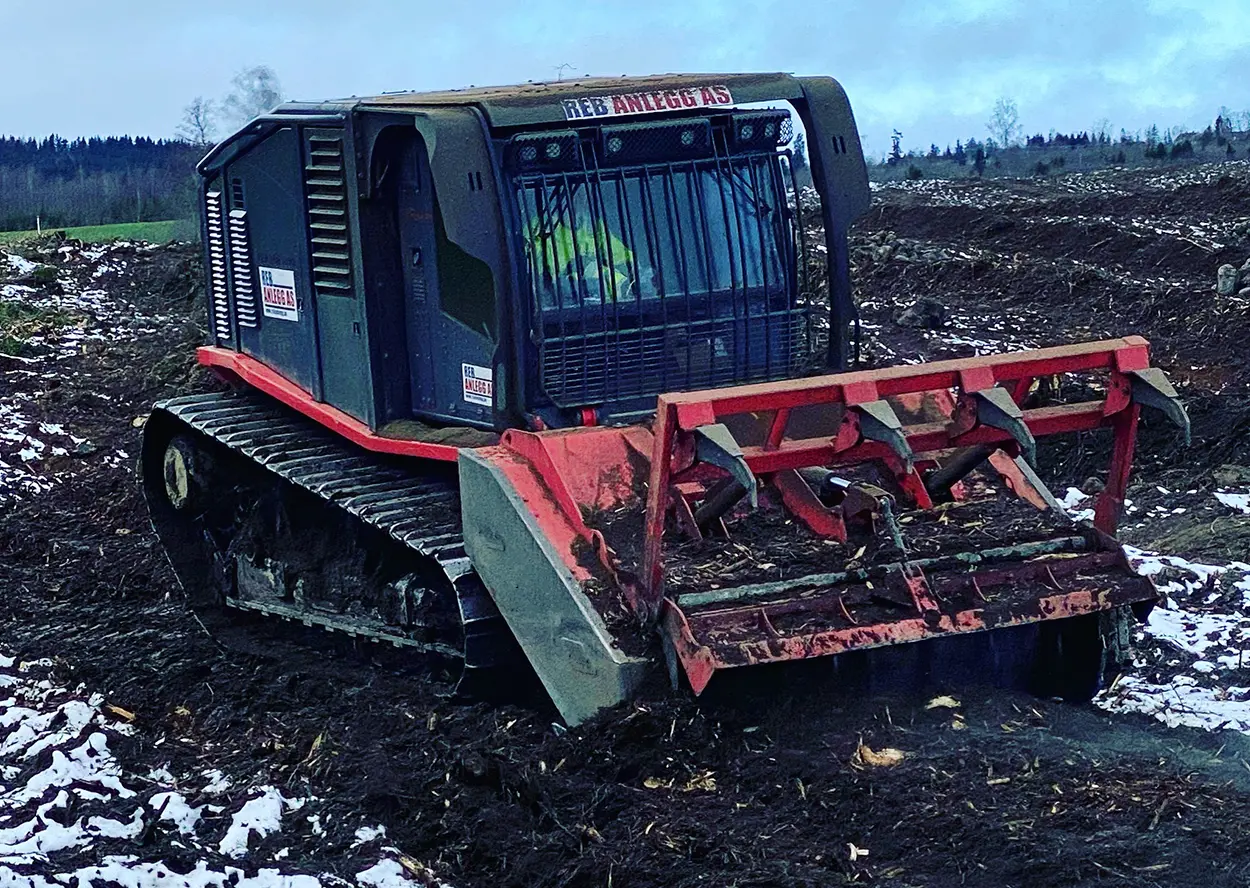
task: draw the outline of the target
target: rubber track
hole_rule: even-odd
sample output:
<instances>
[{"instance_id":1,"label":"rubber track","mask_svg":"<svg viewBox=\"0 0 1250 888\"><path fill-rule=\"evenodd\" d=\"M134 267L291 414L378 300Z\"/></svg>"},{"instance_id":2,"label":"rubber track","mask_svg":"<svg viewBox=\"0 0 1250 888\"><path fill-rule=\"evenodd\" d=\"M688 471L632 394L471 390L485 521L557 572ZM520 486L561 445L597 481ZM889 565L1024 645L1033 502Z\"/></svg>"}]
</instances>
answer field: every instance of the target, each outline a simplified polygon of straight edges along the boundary
<instances>
[{"instance_id":1,"label":"rubber track","mask_svg":"<svg viewBox=\"0 0 1250 888\"><path fill-rule=\"evenodd\" d=\"M421 475L418 462L404 465L373 454L331 433L313 421L256 393L228 392L179 397L154 406L283 479L344 510L440 566L457 599L464 628L464 651L422 643L378 625L361 625L312 613L286 610L230 599L232 606L264 611L354 635L365 635L396 644L464 657L464 671L488 669L505 663L512 643L510 632L464 551L458 485L452 480Z\"/></svg>"}]
</instances>

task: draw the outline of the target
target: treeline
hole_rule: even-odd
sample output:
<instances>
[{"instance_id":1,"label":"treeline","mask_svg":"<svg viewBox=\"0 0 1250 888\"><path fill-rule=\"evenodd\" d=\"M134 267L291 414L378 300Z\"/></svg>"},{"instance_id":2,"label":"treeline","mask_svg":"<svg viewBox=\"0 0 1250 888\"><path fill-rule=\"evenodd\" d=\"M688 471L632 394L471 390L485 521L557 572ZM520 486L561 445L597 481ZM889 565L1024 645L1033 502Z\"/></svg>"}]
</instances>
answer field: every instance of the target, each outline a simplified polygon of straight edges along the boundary
<instances>
[{"instance_id":1,"label":"treeline","mask_svg":"<svg viewBox=\"0 0 1250 888\"><path fill-rule=\"evenodd\" d=\"M1130 133L1122 130L1117 138L1106 132L1087 132L1039 134L1024 137L1005 148L993 139L960 141L943 149L933 143L927 151L903 151L896 130L891 152L878 163L869 162L870 177L876 182L905 178L957 178L963 176L1043 176L1076 171L1089 171L1111 167L1130 167L1173 162L1212 162L1250 158L1250 132L1236 131L1218 124L1199 132L1186 132L1177 127L1161 131L1153 126L1144 132Z\"/></svg>"},{"instance_id":2,"label":"treeline","mask_svg":"<svg viewBox=\"0 0 1250 888\"><path fill-rule=\"evenodd\" d=\"M195 189L194 166L204 150L189 143L128 136L67 139L54 135L40 140L0 136L0 231L46 228L185 218L193 214Z\"/></svg>"}]
</instances>

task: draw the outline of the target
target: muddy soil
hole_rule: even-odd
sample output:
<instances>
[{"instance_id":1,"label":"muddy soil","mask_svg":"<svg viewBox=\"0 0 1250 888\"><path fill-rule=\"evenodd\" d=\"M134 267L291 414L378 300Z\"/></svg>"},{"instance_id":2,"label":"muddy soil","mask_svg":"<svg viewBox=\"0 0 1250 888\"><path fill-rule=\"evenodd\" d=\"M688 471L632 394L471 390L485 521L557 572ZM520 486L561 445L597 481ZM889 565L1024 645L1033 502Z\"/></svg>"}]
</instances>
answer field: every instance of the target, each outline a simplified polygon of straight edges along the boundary
<instances>
[{"instance_id":1,"label":"muddy soil","mask_svg":"<svg viewBox=\"0 0 1250 888\"><path fill-rule=\"evenodd\" d=\"M720 679L698 703L657 680L637 701L577 729L565 730L545 705L467 703L449 699L450 679L438 669L375 664L368 650L336 653L292 642L281 626L255 626L247 651L222 647L186 609L148 523L134 473L141 418L154 400L213 384L192 365L191 347L203 331L190 250L136 251L125 270L91 279L150 320L80 347L49 375L1 362L2 383L34 420L61 424L93 446L40 462L39 472L64 479L0 507L0 642L19 657L52 658L61 682L88 686L133 715L136 732L115 750L130 774L164 763L174 773L212 765L241 787L265 783L321 800L326 834L294 831L264 840L256 853L288 848L283 871L352 875L377 855L352 844L361 822L384 824L388 842L455 886L920 885L1048 886L1099 885L1240 886L1250 881L1244 826L1250 819L1250 738L1240 733L1169 729L1143 716L1119 715L961 683L912 687L905 667L885 687L845 691L826 662ZM1146 173L1080 185L986 182L923 190L883 189L854 239L868 358L880 362L1135 333L1146 335L1194 414L1195 445L1183 451L1163 427L1145 429L1134 497L1141 510L1128 534L1143 545L1166 537L1192 555L1241 545L1239 518L1202 535L1180 514L1147 521L1155 488L1214 490L1219 466L1250 463L1250 376L1245 345L1250 312L1209 292L1217 264L1250 257L1250 243L1221 234L1245 204L1250 173L1232 164L1233 173L1171 183ZM1091 439L1049 448L1055 480L1078 484L1096 472L1101 444ZM103 841L92 850L191 864L173 832L157 829L140 843ZM919 293L941 298L954 322L934 332L899 327L892 318ZM1173 223L1183 234L1143 233L1144 244L1114 239L1138 219ZM1076 215L1112 217L1111 223L1068 221Z\"/></svg>"}]
</instances>

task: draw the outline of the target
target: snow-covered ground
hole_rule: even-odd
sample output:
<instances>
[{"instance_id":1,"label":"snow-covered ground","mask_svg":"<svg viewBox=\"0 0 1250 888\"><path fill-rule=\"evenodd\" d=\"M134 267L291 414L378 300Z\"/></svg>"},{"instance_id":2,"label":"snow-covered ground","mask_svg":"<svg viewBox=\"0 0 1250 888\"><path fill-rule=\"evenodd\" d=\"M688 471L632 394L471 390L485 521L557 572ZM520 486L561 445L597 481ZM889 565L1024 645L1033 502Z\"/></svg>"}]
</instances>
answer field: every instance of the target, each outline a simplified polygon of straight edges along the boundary
<instances>
[{"instance_id":1,"label":"snow-covered ground","mask_svg":"<svg viewBox=\"0 0 1250 888\"><path fill-rule=\"evenodd\" d=\"M133 733L133 714L107 702L98 689L61 687L53 678L49 661L21 662L0 653L0 888L156 888L311 888L358 885L373 888L439 884L429 869L386 844L384 829L361 822L352 852L377 861L348 876L305 872L291 846L323 836L333 814L319 810L319 800L295 789L233 781L216 769L174 774L170 765L129 767L113 753L118 740ZM73 373L84 348L157 332L174 320L142 311L100 287L127 274L136 254L161 248L118 243L91 247L69 244L58 247L56 286L44 286L31 279L40 263L0 252L0 301L36 309L57 319L24 336L18 355L0 356L0 504L37 495L77 474L85 456L117 467L134 461L125 451L105 452L68 423L42 421L37 399Z\"/></svg>"},{"instance_id":2,"label":"snow-covered ground","mask_svg":"<svg viewBox=\"0 0 1250 888\"><path fill-rule=\"evenodd\" d=\"M318 812L318 799L266 785L237 789L218 771L173 774L166 765L141 774L129 772L111 751L115 740L134 731L128 722L133 716L85 688L64 688L51 679L48 661L22 662L0 654L0 886L7 888L88 888L118 885L126 888L304 888L356 885L378 888L438 884L428 869L384 844L385 830L362 823L355 847L373 848L379 862L357 872L353 882L336 875L304 873L286 848L262 853L256 847L262 838L322 834L327 815ZM166 845L179 849L190 863L178 867L142 858L142 848L161 830L172 836Z\"/></svg>"},{"instance_id":3,"label":"snow-covered ground","mask_svg":"<svg viewBox=\"0 0 1250 888\"><path fill-rule=\"evenodd\" d=\"M1141 712L1152 716L1170 726L1187 726L1210 730L1229 729L1250 733L1250 688L1233 679L1250 669L1250 564L1242 561L1208 564L1125 546L1130 563L1138 574L1150 578L1165 598L1137 633L1137 648L1154 648L1162 653L1162 663L1151 664L1139 656L1133 668L1096 697L1095 704L1111 712ZM1071 488L1061 502L1077 520L1093 518L1084 494ZM1240 507L1239 495L1216 494L1218 502L1231 509ZM1150 680L1151 673L1167 676L1161 680ZM1184 513L1185 506L1167 511Z\"/></svg>"},{"instance_id":4,"label":"snow-covered ground","mask_svg":"<svg viewBox=\"0 0 1250 888\"><path fill-rule=\"evenodd\" d=\"M74 474L73 459L97 454L96 444L59 424L42 423L33 418L32 401L58 383L72 360L90 343L106 343L156 332L170 318L145 313L94 284L107 275L124 276L133 260L125 257L161 248L153 246L119 242L87 248L69 244L57 248L58 260L64 264L57 275L56 286L48 288L10 281L24 281L41 266L21 256L0 252L0 303L12 303L57 317L57 322L23 337L21 355L0 355L0 504L36 495ZM130 453L115 451L99 457L109 464L131 461Z\"/></svg>"},{"instance_id":5,"label":"snow-covered ground","mask_svg":"<svg viewBox=\"0 0 1250 888\"><path fill-rule=\"evenodd\" d=\"M133 732L131 715L89 688L65 688L53 681L50 662L20 662L0 654L0 888L90 888L117 885L127 888L308 888L358 885L373 888L441 884L427 868L386 844L385 830L367 822L357 825L352 853L365 852L378 862L349 875L302 872L299 859L283 844L323 836L329 816L317 798L293 788L235 781L213 768L174 774L170 766L131 768L112 752L117 740ZM1250 650L1250 563L1208 564L1127 548L1133 568L1154 581L1167 600L1139 631L1139 647L1167 651L1163 682L1144 659L1095 700L1108 711L1146 713L1171 726L1250 731ZM64 314L68 322L27 342L22 356L1 361L0 365L0 508L10 499L36 496L74 471L47 471L50 464L93 452L94 444L63 424L37 420L32 401L48 382L67 371L86 344L142 335L169 320L144 314L92 284L104 276L125 274L128 244L86 248L64 258L78 273L60 275L61 292L2 281L25 278L38 267L24 258L0 253L0 299ZM950 342L999 351L1002 343L973 340L973 326L955 317L948 330L934 334ZM1227 489L1214 495L1227 514L1250 513L1250 491ZM1093 518L1084 494L1072 489L1062 501L1076 520ZM189 863L174 866L169 855L153 854L149 840L157 833ZM103 455L117 465L130 460L131 455L121 451ZM1017 331L998 329L989 332L1008 336Z\"/></svg>"},{"instance_id":6,"label":"snow-covered ground","mask_svg":"<svg viewBox=\"0 0 1250 888\"><path fill-rule=\"evenodd\" d=\"M1183 170L1165 167L1155 171L1111 169L1067 173L1056 178L1051 185L1069 193L1116 197L1130 194L1132 189L1169 193L1188 187L1209 185L1223 177L1245 172L1250 166L1250 162L1239 160L1196 165ZM925 178L869 183L873 192L892 191L923 195L930 204L940 206L967 206L982 209L994 206L1018 207L1044 202L1048 199L1042 194L1031 193L1037 184L1034 176L1014 178L1001 177L988 180Z\"/></svg>"}]
</instances>

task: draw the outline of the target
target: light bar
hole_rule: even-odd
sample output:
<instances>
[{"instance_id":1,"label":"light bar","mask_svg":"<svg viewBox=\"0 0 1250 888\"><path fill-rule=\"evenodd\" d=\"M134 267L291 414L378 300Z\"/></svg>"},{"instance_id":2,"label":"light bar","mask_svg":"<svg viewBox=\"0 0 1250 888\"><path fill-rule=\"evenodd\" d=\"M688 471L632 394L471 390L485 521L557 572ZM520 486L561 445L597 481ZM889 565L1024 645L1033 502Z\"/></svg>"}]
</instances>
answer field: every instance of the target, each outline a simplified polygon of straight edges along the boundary
<instances>
[{"instance_id":1,"label":"light bar","mask_svg":"<svg viewBox=\"0 0 1250 888\"><path fill-rule=\"evenodd\" d=\"M642 123L603 127L600 134L601 158L604 163L618 163L656 159L680 161L687 158L708 156L712 150L711 122L703 117L660 123Z\"/></svg>"},{"instance_id":2,"label":"light bar","mask_svg":"<svg viewBox=\"0 0 1250 888\"><path fill-rule=\"evenodd\" d=\"M512 165L517 168L527 170L552 169L565 169L580 166L581 161L577 132L569 130L561 131L522 134L513 138L509 146L509 153Z\"/></svg>"}]
</instances>

